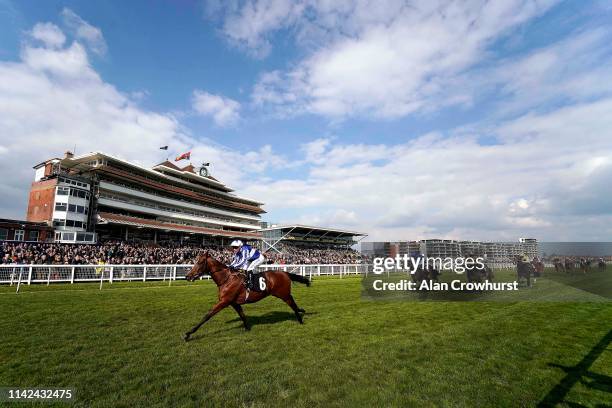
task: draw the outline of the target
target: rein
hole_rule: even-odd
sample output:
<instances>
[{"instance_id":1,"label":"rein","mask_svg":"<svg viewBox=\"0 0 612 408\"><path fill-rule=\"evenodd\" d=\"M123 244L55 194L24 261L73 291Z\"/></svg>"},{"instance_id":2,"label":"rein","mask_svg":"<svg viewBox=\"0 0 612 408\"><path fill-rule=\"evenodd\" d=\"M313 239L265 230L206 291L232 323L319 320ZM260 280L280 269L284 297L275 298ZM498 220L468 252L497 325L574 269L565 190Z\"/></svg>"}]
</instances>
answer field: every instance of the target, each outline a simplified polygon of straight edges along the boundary
<instances>
[{"instance_id":1,"label":"rein","mask_svg":"<svg viewBox=\"0 0 612 408\"><path fill-rule=\"evenodd\" d=\"M231 278L237 274L233 273L229 268L225 268L229 270L228 271L227 277L220 283L218 283L218 287L220 287L227 283L230 279ZM208 254L204 262L206 263L206 267L210 270L209 275L213 278L213 274L219 272L219 270L213 270L208 263L209 258ZM203 274L207 272L205 271L204 270Z\"/></svg>"}]
</instances>

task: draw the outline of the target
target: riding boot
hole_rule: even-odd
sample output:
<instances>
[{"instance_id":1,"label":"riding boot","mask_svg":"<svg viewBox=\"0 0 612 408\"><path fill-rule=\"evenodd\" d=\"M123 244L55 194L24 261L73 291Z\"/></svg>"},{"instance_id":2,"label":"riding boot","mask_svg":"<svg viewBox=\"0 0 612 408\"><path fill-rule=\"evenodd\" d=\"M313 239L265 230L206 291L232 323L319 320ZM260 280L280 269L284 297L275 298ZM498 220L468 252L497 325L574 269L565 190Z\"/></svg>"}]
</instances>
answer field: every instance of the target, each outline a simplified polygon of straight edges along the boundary
<instances>
[{"instance_id":1,"label":"riding boot","mask_svg":"<svg viewBox=\"0 0 612 408\"><path fill-rule=\"evenodd\" d=\"M249 297L252 284L251 280L252 280L251 274L253 274L249 271L246 271L245 281L246 291L245 302L247 301Z\"/></svg>"},{"instance_id":2,"label":"riding boot","mask_svg":"<svg viewBox=\"0 0 612 408\"><path fill-rule=\"evenodd\" d=\"M248 289L252 289L253 288L253 284L252 280L253 276L253 272L251 271L247 271L247 287Z\"/></svg>"}]
</instances>

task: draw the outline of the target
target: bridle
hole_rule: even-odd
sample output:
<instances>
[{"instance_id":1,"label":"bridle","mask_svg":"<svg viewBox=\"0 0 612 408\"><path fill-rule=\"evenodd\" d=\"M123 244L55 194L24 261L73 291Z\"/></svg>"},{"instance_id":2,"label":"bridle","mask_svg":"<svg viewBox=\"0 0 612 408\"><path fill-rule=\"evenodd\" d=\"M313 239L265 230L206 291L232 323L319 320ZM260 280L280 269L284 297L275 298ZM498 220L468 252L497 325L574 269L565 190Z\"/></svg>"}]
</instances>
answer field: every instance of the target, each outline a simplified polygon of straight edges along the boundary
<instances>
[{"instance_id":1,"label":"bridle","mask_svg":"<svg viewBox=\"0 0 612 408\"><path fill-rule=\"evenodd\" d=\"M206 251L205 258L201 261L197 261L196 264L198 265L202 263L200 262L204 262L204 265L201 272L194 278L194 280L199 277L206 274L210 275L212 277L213 273L212 268L210 271L206 271L208 267L209 269L208 260L211 256ZM218 286L222 286L235 274L229 273L225 280L222 282L218 284Z\"/></svg>"},{"instance_id":2,"label":"bridle","mask_svg":"<svg viewBox=\"0 0 612 408\"><path fill-rule=\"evenodd\" d=\"M209 256L207 252L206 255L206 256L203 261L200 261L201 257L201 255L196 258L196 265L198 265L198 266L203 262L204 262L204 266L202 268L201 272L198 273L197 276L194 276L193 279L194 280L198 278L207 273L206 269L208 265L208 263L207 261Z\"/></svg>"}]
</instances>

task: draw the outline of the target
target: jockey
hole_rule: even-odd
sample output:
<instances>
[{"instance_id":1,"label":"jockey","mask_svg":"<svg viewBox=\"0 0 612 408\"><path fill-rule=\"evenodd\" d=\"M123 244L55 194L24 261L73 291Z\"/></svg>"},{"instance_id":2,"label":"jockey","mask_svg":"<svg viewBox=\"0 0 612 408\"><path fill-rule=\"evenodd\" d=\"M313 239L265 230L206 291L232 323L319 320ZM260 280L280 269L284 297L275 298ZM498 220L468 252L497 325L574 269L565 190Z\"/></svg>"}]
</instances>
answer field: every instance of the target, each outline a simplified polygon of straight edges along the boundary
<instances>
[{"instance_id":1,"label":"jockey","mask_svg":"<svg viewBox=\"0 0 612 408\"><path fill-rule=\"evenodd\" d=\"M251 279L254 270L265 261L265 258L258 249L246 244L239 240L235 240L230 244L234 251L234 258L229 267L235 269L241 269L247 272L246 280L247 284L247 287L250 287Z\"/></svg>"}]
</instances>

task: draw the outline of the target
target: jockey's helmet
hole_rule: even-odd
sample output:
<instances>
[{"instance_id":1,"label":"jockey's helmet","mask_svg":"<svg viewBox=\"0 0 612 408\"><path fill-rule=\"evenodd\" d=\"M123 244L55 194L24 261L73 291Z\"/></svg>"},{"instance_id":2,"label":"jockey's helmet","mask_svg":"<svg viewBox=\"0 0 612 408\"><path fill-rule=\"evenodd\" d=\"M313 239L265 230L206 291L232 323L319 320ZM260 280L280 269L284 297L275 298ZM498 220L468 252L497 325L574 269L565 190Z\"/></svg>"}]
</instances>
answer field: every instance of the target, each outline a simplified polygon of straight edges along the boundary
<instances>
[{"instance_id":1,"label":"jockey's helmet","mask_svg":"<svg viewBox=\"0 0 612 408\"><path fill-rule=\"evenodd\" d=\"M240 240L234 240L230 245L230 246L235 248L238 247L238 248L243 246L243 242Z\"/></svg>"}]
</instances>

